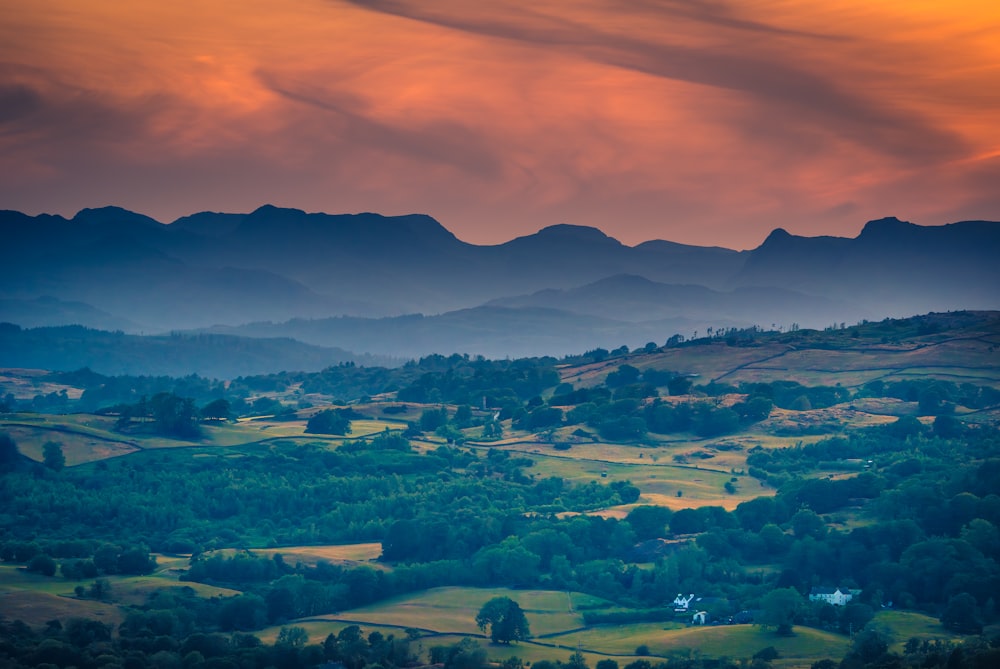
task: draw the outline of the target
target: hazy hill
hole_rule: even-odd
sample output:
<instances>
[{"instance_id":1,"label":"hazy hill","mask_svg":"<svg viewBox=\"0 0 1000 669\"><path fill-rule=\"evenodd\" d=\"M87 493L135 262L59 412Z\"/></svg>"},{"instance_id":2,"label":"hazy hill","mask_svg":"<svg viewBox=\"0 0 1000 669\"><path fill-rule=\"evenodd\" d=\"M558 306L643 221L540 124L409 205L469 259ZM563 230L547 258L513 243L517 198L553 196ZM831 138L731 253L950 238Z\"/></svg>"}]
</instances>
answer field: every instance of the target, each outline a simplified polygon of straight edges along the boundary
<instances>
[{"instance_id":1,"label":"hazy hill","mask_svg":"<svg viewBox=\"0 0 1000 669\"><path fill-rule=\"evenodd\" d=\"M68 323L73 323L89 328L113 331L117 330L128 331L137 329L137 325L129 320L119 318L85 303L59 300L50 296L43 296L32 299L0 299L0 322L16 323L27 328L62 325Z\"/></svg>"},{"instance_id":2,"label":"hazy hill","mask_svg":"<svg viewBox=\"0 0 1000 669\"><path fill-rule=\"evenodd\" d=\"M1000 265L995 261L1000 255L1000 224L986 221L969 221L940 226L917 226L891 217L869 222L855 239L824 237L809 238L794 236L781 229L775 230L762 245L750 253L743 267L732 279L731 286L783 286L811 294L851 301L887 316L906 315L937 310L997 308L1000 297Z\"/></svg>"},{"instance_id":3,"label":"hazy hill","mask_svg":"<svg viewBox=\"0 0 1000 669\"><path fill-rule=\"evenodd\" d=\"M559 356L604 346L638 346L650 341L662 342L676 332L690 332L704 326L703 322L680 318L636 324L595 316L543 308L510 308L495 306L484 306L431 316L413 315L380 318L340 317L324 319L297 319L282 323L256 323L235 327L217 327L209 331L251 337L288 337L317 345L334 346L383 355L392 355L413 358L435 353L446 354L457 352L496 358L548 355Z\"/></svg>"},{"instance_id":4,"label":"hazy hill","mask_svg":"<svg viewBox=\"0 0 1000 669\"><path fill-rule=\"evenodd\" d=\"M850 304L812 296L779 287L745 287L726 292L715 291L703 286L658 283L637 275L616 275L587 285L566 290L548 289L528 295L496 299L489 304L511 308L539 307L563 310L582 314L599 315L631 322L644 322L653 320L685 318L693 322L699 321L713 327L746 327L753 324L768 326L776 322L783 323L791 313L796 315L798 324L804 327L823 327L830 324L830 314L841 314L841 318L853 322L872 315Z\"/></svg>"},{"instance_id":5,"label":"hazy hill","mask_svg":"<svg viewBox=\"0 0 1000 669\"><path fill-rule=\"evenodd\" d=\"M688 246L658 239L630 247L594 228L558 224L493 247L464 243L428 215L387 217L372 213L331 215L265 206L246 214L201 212L167 224L119 208L85 209L72 218L0 211L0 259L6 271L0 294L0 319L29 324L102 323L93 319L99 311L131 332L153 332L305 319L318 321L306 328L318 342L351 349L411 355L432 350L507 355L573 351L582 347L662 340L674 333L753 324L814 325L940 310L1000 308L1000 224L980 221L925 228L888 218L869 223L857 238L799 237L778 229L754 251ZM415 313L432 314L413 332L392 317ZM272 326L290 337L303 327ZM81 305L68 310L65 301Z\"/></svg>"},{"instance_id":6,"label":"hazy hill","mask_svg":"<svg viewBox=\"0 0 1000 669\"><path fill-rule=\"evenodd\" d=\"M151 328L172 328L346 314L376 316L416 312L437 313L474 306L499 297L552 287L569 288L621 273L636 273L655 280L718 285L740 268L744 254L729 250L658 242L629 247L595 229L560 225L495 246L475 246L461 241L432 218L421 215L386 217L377 214L327 215L266 206L248 214L199 213L166 225L118 208L83 210L71 220L56 216L29 217L17 212L0 212L0 227L10 243L0 255L11 267L10 279L2 288L4 297L34 298L43 295L86 302ZM244 299L227 289L226 278L212 273L234 268L245 272ZM150 302L169 298L169 289L189 291L182 303L140 313ZM128 287L144 287L141 297Z\"/></svg>"},{"instance_id":7,"label":"hazy hill","mask_svg":"<svg viewBox=\"0 0 1000 669\"><path fill-rule=\"evenodd\" d=\"M315 346L288 339L274 338L244 338L222 335L191 335L141 336L95 330L77 326L50 327L26 329L7 323L0 323L0 367L33 368L53 370L74 370L86 367L105 375L160 375L181 376L196 374L207 377L226 378L291 370L317 370L343 362L371 365L398 362L385 357L357 356L341 349Z\"/></svg>"}]
</instances>

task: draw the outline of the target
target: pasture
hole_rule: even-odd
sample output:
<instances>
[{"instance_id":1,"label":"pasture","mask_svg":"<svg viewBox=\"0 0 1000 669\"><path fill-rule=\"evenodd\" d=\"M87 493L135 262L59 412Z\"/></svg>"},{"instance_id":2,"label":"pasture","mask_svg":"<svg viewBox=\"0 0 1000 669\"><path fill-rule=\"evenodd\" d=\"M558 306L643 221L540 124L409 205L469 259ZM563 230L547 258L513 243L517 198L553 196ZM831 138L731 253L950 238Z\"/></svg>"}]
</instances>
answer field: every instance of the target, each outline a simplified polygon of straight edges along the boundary
<instances>
[{"instance_id":1,"label":"pasture","mask_svg":"<svg viewBox=\"0 0 1000 669\"><path fill-rule=\"evenodd\" d=\"M314 566L320 562L327 562L337 564L352 564L365 563L373 567L386 570L388 566L373 562L381 555L382 548L381 543L371 543L346 544L338 545L294 546L275 548L251 548L250 551L256 555L270 557L276 554L280 554L287 565L294 565L298 563L309 566ZM238 549L221 549L215 553L231 555L236 553Z\"/></svg>"},{"instance_id":2,"label":"pasture","mask_svg":"<svg viewBox=\"0 0 1000 669\"><path fill-rule=\"evenodd\" d=\"M22 454L38 462L42 462L44 444L52 441L61 445L68 467L104 459L122 456L139 450L136 445L127 441L100 436L89 432L44 425L30 425L19 423L7 422L2 424L2 429L14 439Z\"/></svg>"},{"instance_id":3,"label":"pasture","mask_svg":"<svg viewBox=\"0 0 1000 669\"><path fill-rule=\"evenodd\" d=\"M808 666L819 659L843 657L850 642L846 637L805 627L796 627L793 636L784 637L751 625L703 626L676 628L668 623L643 623L630 625L599 626L548 639L563 645L614 654L633 655L638 645L647 645L652 655L667 657L674 655L686 656L695 654L710 657L748 658L762 649L772 645L781 655L775 666Z\"/></svg>"},{"instance_id":4,"label":"pasture","mask_svg":"<svg viewBox=\"0 0 1000 669\"><path fill-rule=\"evenodd\" d=\"M493 588L443 587L387 600L380 603L343 612L335 616L322 616L327 619L397 627L403 629L412 628L457 635L481 634L474 620L482 606L491 598L506 596L517 601L524 611L534 636L563 632L582 627L584 623L578 608L600 604L602 600L592 596L577 593L537 590L513 590L506 588Z\"/></svg>"},{"instance_id":5,"label":"pasture","mask_svg":"<svg viewBox=\"0 0 1000 669\"><path fill-rule=\"evenodd\" d=\"M184 589L206 598L217 596L227 597L237 595L238 591L197 583L178 582L179 570L188 563L186 558L158 556L158 567L154 574L143 576L128 576L110 575L102 577L111 585L111 593L107 600L99 601L77 598L74 591L77 586L88 587L94 579L69 580L59 576L49 577L26 571L23 567L12 564L0 564L0 609L5 617L12 619L19 618L30 625L40 626L51 619L77 617L94 618L106 623L119 623L124 618L122 606L144 606L153 592L174 589Z\"/></svg>"},{"instance_id":6,"label":"pasture","mask_svg":"<svg viewBox=\"0 0 1000 669\"><path fill-rule=\"evenodd\" d=\"M894 642L892 649L901 653L905 642L911 638L916 638L922 640L958 640L962 638L945 629L938 619L918 612L891 610L878 611L874 619L875 624L890 629Z\"/></svg>"},{"instance_id":7,"label":"pasture","mask_svg":"<svg viewBox=\"0 0 1000 669\"><path fill-rule=\"evenodd\" d=\"M716 469L711 464L703 466L698 464L679 466L661 460L653 461L656 451L631 447L647 457L627 462L619 462L603 459L589 459L583 456L584 451L575 452L577 447L556 454L541 445L537 448L527 448L522 451L535 462L529 471L538 478L559 477L576 484L586 484L592 481L608 482L629 480L641 490L641 503L652 503L678 508L715 505L733 508L741 502L763 495L773 494L773 490L761 487L760 482L743 475L735 475L727 469ZM726 492L724 485L736 476L736 493Z\"/></svg>"},{"instance_id":8,"label":"pasture","mask_svg":"<svg viewBox=\"0 0 1000 669\"><path fill-rule=\"evenodd\" d=\"M113 603L79 599L73 596L74 587L79 583L59 578L53 578L27 572L21 567L8 564L0 564L0 610L7 619L20 619L29 625L40 626L53 619L66 619L70 617L83 617L96 619L106 623L118 624L123 618L120 608Z\"/></svg>"},{"instance_id":9,"label":"pasture","mask_svg":"<svg viewBox=\"0 0 1000 669\"><path fill-rule=\"evenodd\" d=\"M968 331L955 330L947 337L931 335L923 336L902 329L891 333L876 332L878 323L857 328L862 336L848 343L836 333L808 332L779 334L766 333L758 337L753 346L730 346L719 340L701 340L679 347L663 349L650 354L637 354L609 361L560 368L561 380L582 388L597 385L620 364L629 364L641 370L649 368L692 375L696 386L715 380L736 385L742 382L796 381L805 385L840 385L853 388L877 379L889 381L915 377L932 378L1000 387L1000 367L993 352L998 342L996 334L983 325Z\"/></svg>"},{"instance_id":10,"label":"pasture","mask_svg":"<svg viewBox=\"0 0 1000 669\"><path fill-rule=\"evenodd\" d=\"M374 436L388 430L404 430L406 425L397 421L370 419L352 421L352 433L345 437L305 433L306 421L277 421L262 419L244 420L234 423L202 425L202 438L191 440L179 439L138 432L118 432L114 430L115 418L88 414L51 415L46 414L15 414L0 422L0 429L10 434L17 444L22 454L36 461L42 461L44 444L51 441L61 445L68 467L130 454L140 450L219 447L236 447L263 444L278 439L306 440L335 446L349 440Z\"/></svg>"}]
</instances>

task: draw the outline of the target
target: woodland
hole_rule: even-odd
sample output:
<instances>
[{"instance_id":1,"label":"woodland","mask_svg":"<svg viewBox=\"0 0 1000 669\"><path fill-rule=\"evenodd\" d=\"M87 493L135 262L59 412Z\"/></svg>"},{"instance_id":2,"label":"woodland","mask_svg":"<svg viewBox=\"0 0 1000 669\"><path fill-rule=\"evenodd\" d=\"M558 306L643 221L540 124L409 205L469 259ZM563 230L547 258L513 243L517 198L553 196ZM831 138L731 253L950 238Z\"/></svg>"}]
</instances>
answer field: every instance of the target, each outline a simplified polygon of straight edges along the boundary
<instances>
[{"instance_id":1,"label":"woodland","mask_svg":"<svg viewBox=\"0 0 1000 669\"><path fill-rule=\"evenodd\" d=\"M86 369L48 374L53 389L30 397L6 394L0 407L0 554L7 579L23 574L79 603L114 603L119 623L78 615L27 623L7 614L0 620L0 667L261 667L338 666L348 669L388 669L434 663L449 669L476 669L492 662L518 669L531 633L514 613L503 635L506 601L481 609L478 624L490 637L435 640L416 626L373 630L351 623L351 612L439 588L497 588L570 592L591 598L578 612L584 629L604 630L656 623L663 629L692 619L674 606L677 593L696 593L707 624L719 627L750 625L762 636L754 653L656 654L642 643L626 653L597 656L562 649L529 662L535 669L651 669L655 667L993 667L1000 661L1000 436L996 418L1000 392L994 380L949 379L933 373L885 376L850 386L778 378L710 379L642 357L698 345L674 340L666 346L592 350L578 356L501 360L434 354L391 369L343 363L316 373L279 373L220 381L198 377L105 376ZM553 473L551 463L572 463L584 448L627 453L632 462L669 468L685 475L719 474L717 499L698 502L689 483L657 498L643 482L624 475ZM847 349L888 332L946 337L927 322L895 321L865 328L793 335L823 341L825 350ZM80 459L58 436L81 417L135 449L123 455ZM797 663L781 657L774 644L813 629L844 639L844 653ZM378 544L372 561L302 560L288 547ZM898 611L936 618L946 636L902 638L880 620ZM262 421L272 430L298 430L221 446L213 435ZM723 331L712 343L735 349L758 347L763 339L793 334ZM159 577L168 561L176 573L138 598L122 599L121 583ZM836 585L855 594L845 607L808 599L813 588ZM889 405L891 412L846 423L829 412ZM317 639L301 623L339 615L345 624ZM515 649L499 660L487 640ZM45 444L28 443L43 420Z\"/></svg>"}]
</instances>

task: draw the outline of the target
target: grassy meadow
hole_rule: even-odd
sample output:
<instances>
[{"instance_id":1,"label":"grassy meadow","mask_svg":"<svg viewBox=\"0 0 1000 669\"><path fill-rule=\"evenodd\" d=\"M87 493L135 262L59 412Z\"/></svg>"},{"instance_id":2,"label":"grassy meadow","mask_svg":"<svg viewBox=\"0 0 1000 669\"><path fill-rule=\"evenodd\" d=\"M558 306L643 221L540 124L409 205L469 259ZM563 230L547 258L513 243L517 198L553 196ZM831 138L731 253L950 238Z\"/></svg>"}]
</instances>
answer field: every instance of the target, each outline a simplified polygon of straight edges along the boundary
<instances>
[{"instance_id":1,"label":"grassy meadow","mask_svg":"<svg viewBox=\"0 0 1000 669\"><path fill-rule=\"evenodd\" d=\"M509 597L519 603L525 613L534 636L563 632L582 627L584 623L579 608L600 604L602 599L578 593L538 590L513 590L506 588L489 588L444 587L383 601L376 604L351 610L335 616L323 616L331 620L346 620L370 624L419 629L448 634L481 634L474 620L483 604L495 597Z\"/></svg>"},{"instance_id":2,"label":"grassy meadow","mask_svg":"<svg viewBox=\"0 0 1000 669\"><path fill-rule=\"evenodd\" d=\"M50 620L76 617L95 618L103 622L118 624L124 619L123 607L145 605L150 595L157 591L173 588L192 589L199 597L232 596L240 593L233 590L192 582L181 582L177 579L182 569L187 566L187 558L157 555L158 568L153 574L145 576L121 576L111 575L103 577L111 586L110 597L101 601L76 597L74 590L77 586L88 586L94 579L70 580L60 577L49 577L26 571L22 566L0 563L0 612L8 619L19 618L30 625L41 626Z\"/></svg>"}]
</instances>

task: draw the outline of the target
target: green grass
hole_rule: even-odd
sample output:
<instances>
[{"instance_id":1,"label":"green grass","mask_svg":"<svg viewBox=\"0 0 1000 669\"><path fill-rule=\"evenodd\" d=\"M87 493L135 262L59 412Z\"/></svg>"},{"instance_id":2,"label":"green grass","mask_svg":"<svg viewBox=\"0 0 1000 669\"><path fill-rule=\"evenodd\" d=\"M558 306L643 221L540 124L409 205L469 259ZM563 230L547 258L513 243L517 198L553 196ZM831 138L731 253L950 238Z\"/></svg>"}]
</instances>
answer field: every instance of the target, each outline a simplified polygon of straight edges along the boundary
<instances>
[{"instance_id":1,"label":"green grass","mask_svg":"<svg viewBox=\"0 0 1000 669\"><path fill-rule=\"evenodd\" d=\"M571 449L558 456L541 453L529 453L535 463L531 470L538 478L556 476L577 484L586 484L594 480L608 482L629 480L640 489L645 502L680 508L717 505L733 508L742 501L763 495L772 494L771 490L761 488L759 482L745 477L739 477L736 494L727 493L723 486L734 476L728 470L714 471L711 461L692 463L686 466L674 466L661 461L655 464L631 464L593 460L576 457ZM677 491L682 491L682 497L677 497Z\"/></svg>"},{"instance_id":2,"label":"green grass","mask_svg":"<svg viewBox=\"0 0 1000 669\"><path fill-rule=\"evenodd\" d=\"M339 562L364 562L376 560L381 554L382 548L381 543L359 543L355 544L308 546L294 546L253 550L256 554L271 556L275 554L281 554L286 563L293 564L297 561L313 565L320 561Z\"/></svg>"},{"instance_id":3,"label":"green grass","mask_svg":"<svg viewBox=\"0 0 1000 669\"><path fill-rule=\"evenodd\" d=\"M373 568L383 570L389 570L391 566L376 562L382 551L381 543L358 543L356 544L342 544L307 546L290 546L274 548L249 548L254 555L271 557L279 553L287 565L294 565L299 562L305 565L314 566L320 562L338 563L345 564L366 563ZM214 550L212 554L220 553L229 556L233 555L242 549L229 549Z\"/></svg>"},{"instance_id":4,"label":"green grass","mask_svg":"<svg viewBox=\"0 0 1000 669\"><path fill-rule=\"evenodd\" d=\"M907 640L911 638L925 639L960 640L960 636L954 634L943 627L938 619L921 613L906 611L885 610L877 613L874 619L874 623L889 629L894 640L893 650L900 651Z\"/></svg>"},{"instance_id":5,"label":"green grass","mask_svg":"<svg viewBox=\"0 0 1000 669\"><path fill-rule=\"evenodd\" d=\"M0 566L0 611L6 619L20 619L29 625L40 626L49 620L76 617L92 618L106 623L119 624L123 618L119 608L115 603L76 599L73 595L77 582L27 572L19 566L4 564Z\"/></svg>"},{"instance_id":6,"label":"green grass","mask_svg":"<svg viewBox=\"0 0 1000 669\"><path fill-rule=\"evenodd\" d=\"M51 441L61 444L68 466L129 454L138 450L137 446L130 440L101 429L96 429L89 425L67 420L65 416L39 416L37 420L24 420L28 415L20 415L16 418L0 422L0 429L8 433L18 445L20 452L33 460L42 461L44 444Z\"/></svg>"},{"instance_id":7,"label":"green grass","mask_svg":"<svg viewBox=\"0 0 1000 669\"><path fill-rule=\"evenodd\" d=\"M118 432L114 430L115 419L111 417L77 414L61 415L20 414L0 422L0 428L10 434L24 455L37 461L42 461L44 444L50 440L62 445L67 467L129 454L142 449L157 449L235 447L246 446L283 438L307 439L314 442L335 446L344 442L345 438L326 435L305 435L305 420L289 421L250 420L218 425L202 425L202 437L194 440L179 439L138 432ZM352 433L346 439L370 437L384 431L405 429L406 425L397 421L374 419L352 421Z\"/></svg>"},{"instance_id":8,"label":"green grass","mask_svg":"<svg viewBox=\"0 0 1000 669\"><path fill-rule=\"evenodd\" d=\"M850 642L846 637L805 627L796 627L794 636L783 637L751 625L714 626L676 628L670 623L644 623L618 626L599 626L582 631L556 637L550 640L564 645L615 654L633 654L638 645L647 645L652 655L665 656L697 650L704 656L715 657L748 658L765 647L774 646L784 660L807 665L814 661L828 657L835 658L843 657Z\"/></svg>"},{"instance_id":9,"label":"green grass","mask_svg":"<svg viewBox=\"0 0 1000 669\"><path fill-rule=\"evenodd\" d=\"M0 593L8 593L18 591L28 591L56 595L72 595L77 582L63 579L59 577L49 577L25 571L23 566L8 564L0 564Z\"/></svg>"},{"instance_id":10,"label":"green grass","mask_svg":"<svg viewBox=\"0 0 1000 669\"><path fill-rule=\"evenodd\" d=\"M503 588L484 589L456 587L433 588L422 593L387 600L377 604L346 611L330 619L358 621L368 624L424 629L442 633L465 634L481 634L474 620L483 604L493 597L506 596L517 601L526 614L533 635L561 632L581 627L584 623L578 608L599 604L602 600L584 594L537 590L514 590Z\"/></svg>"},{"instance_id":11,"label":"green grass","mask_svg":"<svg viewBox=\"0 0 1000 669\"><path fill-rule=\"evenodd\" d=\"M116 626L123 620L122 610L116 604L89 600L84 600L37 591L30 590L4 591L0 588L0 610L5 618L12 620L19 619L28 625L38 627L53 619L85 618L92 619Z\"/></svg>"},{"instance_id":12,"label":"green grass","mask_svg":"<svg viewBox=\"0 0 1000 669\"><path fill-rule=\"evenodd\" d=\"M103 611L108 607L115 609L119 605L144 605L152 593L158 590L183 588L192 590L200 597L208 598L216 596L224 597L238 595L239 591L197 583L178 582L178 570L187 564L187 559L158 556L158 568L154 574L143 576L127 576L111 575L102 577L111 585L111 594L108 602L76 599L74 589L78 586L88 587L95 579L68 580L58 575L50 577L28 572L16 565L0 564L0 602L16 602L30 608L33 601L40 611L54 610L65 611L64 616L83 615L90 611ZM51 615L40 623L58 616ZM40 614L31 616L31 620L39 618ZM85 613L76 614L77 609Z\"/></svg>"}]
</instances>

